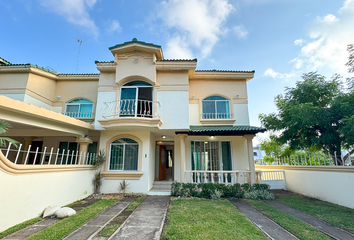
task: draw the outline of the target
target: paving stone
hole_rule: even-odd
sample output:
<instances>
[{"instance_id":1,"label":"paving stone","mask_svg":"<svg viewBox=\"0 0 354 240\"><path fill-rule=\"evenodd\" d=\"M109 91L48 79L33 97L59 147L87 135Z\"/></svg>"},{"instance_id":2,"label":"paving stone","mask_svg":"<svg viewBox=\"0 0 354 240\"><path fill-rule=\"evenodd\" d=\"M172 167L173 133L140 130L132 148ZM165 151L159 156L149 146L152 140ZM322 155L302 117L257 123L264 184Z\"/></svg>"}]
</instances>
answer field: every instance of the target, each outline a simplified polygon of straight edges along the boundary
<instances>
[{"instance_id":1,"label":"paving stone","mask_svg":"<svg viewBox=\"0 0 354 240\"><path fill-rule=\"evenodd\" d=\"M85 240L89 239L94 236L110 222L113 218L124 210L133 200L132 198L126 198L128 199L123 199L107 209L93 218L86 224L75 231L65 238L63 239L70 240ZM115 210L115 214L113 214L114 212Z\"/></svg>"},{"instance_id":2,"label":"paving stone","mask_svg":"<svg viewBox=\"0 0 354 240\"><path fill-rule=\"evenodd\" d=\"M88 239L98 231L102 228L101 227L87 226L83 226L76 231L71 234L70 237L64 239L86 240Z\"/></svg>"},{"instance_id":3,"label":"paving stone","mask_svg":"<svg viewBox=\"0 0 354 240\"><path fill-rule=\"evenodd\" d=\"M60 219L54 218L50 219L45 219L28 227L14 233L2 239L11 240L22 240L27 238L35 234L53 224L59 221L60 221Z\"/></svg>"},{"instance_id":4,"label":"paving stone","mask_svg":"<svg viewBox=\"0 0 354 240\"><path fill-rule=\"evenodd\" d=\"M161 232L170 200L169 197L153 196L148 196L129 217L123 224L117 232L112 235L109 239L119 240L124 239L160 239Z\"/></svg>"},{"instance_id":5,"label":"paving stone","mask_svg":"<svg viewBox=\"0 0 354 240\"><path fill-rule=\"evenodd\" d=\"M277 201L264 201L268 204L275 207L284 212L296 218L301 220L310 225L314 227L320 231L332 237L332 238L344 240L352 240L354 239L354 235L341 229L335 227L325 222L305 213L295 209L285 204L281 203Z\"/></svg>"},{"instance_id":6,"label":"paving stone","mask_svg":"<svg viewBox=\"0 0 354 240\"><path fill-rule=\"evenodd\" d=\"M258 211L251 206L246 202L242 200L239 200L233 199L229 201L242 213L261 230L272 239L277 240L290 240L299 239L293 235L286 230Z\"/></svg>"}]
</instances>

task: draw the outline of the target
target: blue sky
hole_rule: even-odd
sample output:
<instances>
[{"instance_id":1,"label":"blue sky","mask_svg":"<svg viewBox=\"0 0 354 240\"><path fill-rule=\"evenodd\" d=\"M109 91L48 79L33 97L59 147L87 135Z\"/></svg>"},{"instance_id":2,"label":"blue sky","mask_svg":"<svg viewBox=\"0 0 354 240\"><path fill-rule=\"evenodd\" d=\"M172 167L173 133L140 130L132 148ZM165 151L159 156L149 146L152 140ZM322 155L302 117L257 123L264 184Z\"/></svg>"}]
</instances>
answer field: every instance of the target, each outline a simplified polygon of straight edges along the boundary
<instances>
[{"instance_id":1,"label":"blue sky","mask_svg":"<svg viewBox=\"0 0 354 240\"><path fill-rule=\"evenodd\" d=\"M347 59L346 45L354 42L354 0L215 0L184 0L146 1L90 0L13 0L0 2L0 19L1 25L0 56L13 63L30 63L53 69L61 73L76 73L77 69L79 46L78 39L82 40L78 69L78 73L98 73L94 60L107 61L114 59L107 47L130 40L135 37L139 40L154 43L162 46L165 58L198 58L198 69L245 70L256 70L255 77L248 84L250 120L252 125L259 126L258 114L275 112L273 99L278 94L283 93L285 87L292 87L296 81L301 79L302 72L316 71L328 77L335 73L350 77L345 66Z\"/></svg>"}]
</instances>

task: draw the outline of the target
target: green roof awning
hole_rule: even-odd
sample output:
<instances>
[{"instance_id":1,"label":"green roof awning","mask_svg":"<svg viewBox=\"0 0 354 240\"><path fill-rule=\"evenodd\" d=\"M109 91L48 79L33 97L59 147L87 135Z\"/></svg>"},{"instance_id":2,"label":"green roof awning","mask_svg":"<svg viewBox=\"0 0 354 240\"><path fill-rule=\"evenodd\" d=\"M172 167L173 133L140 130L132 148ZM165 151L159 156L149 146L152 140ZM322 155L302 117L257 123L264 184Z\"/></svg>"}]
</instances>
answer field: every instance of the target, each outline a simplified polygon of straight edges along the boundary
<instances>
[{"instance_id":1,"label":"green roof awning","mask_svg":"<svg viewBox=\"0 0 354 240\"><path fill-rule=\"evenodd\" d=\"M246 134L255 134L261 132L265 132L266 130L265 128L250 126L243 125L239 125L237 126L190 126L190 128L189 132L176 132L176 134L182 134L182 133L190 135L217 135L215 136L221 135L242 136Z\"/></svg>"}]
</instances>

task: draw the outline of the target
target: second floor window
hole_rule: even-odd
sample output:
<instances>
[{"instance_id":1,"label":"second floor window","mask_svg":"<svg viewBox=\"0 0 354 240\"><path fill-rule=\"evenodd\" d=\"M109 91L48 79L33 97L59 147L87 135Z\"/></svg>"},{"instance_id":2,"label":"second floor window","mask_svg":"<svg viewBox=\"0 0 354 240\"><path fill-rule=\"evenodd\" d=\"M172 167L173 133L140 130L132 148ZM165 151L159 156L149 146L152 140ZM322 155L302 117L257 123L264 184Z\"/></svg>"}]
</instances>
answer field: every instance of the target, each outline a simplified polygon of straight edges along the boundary
<instances>
[{"instance_id":1,"label":"second floor window","mask_svg":"<svg viewBox=\"0 0 354 240\"><path fill-rule=\"evenodd\" d=\"M230 104L229 100L223 97L219 96L211 96L202 100L202 119L229 119L231 118L230 109Z\"/></svg>"},{"instance_id":2,"label":"second floor window","mask_svg":"<svg viewBox=\"0 0 354 240\"><path fill-rule=\"evenodd\" d=\"M152 107L153 103L153 86L150 84L143 81L132 81L123 85L121 89L120 103L120 107L119 116L122 117L153 117L153 111Z\"/></svg>"},{"instance_id":3,"label":"second floor window","mask_svg":"<svg viewBox=\"0 0 354 240\"><path fill-rule=\"evenodd\" d=\"M83 98L79 99L75 99L71 101L66 104L66 108L65 115L76 118L92 118L93 116L93 103L90 101L86 99L81 99Z\"/></svg>"}]
</instances>

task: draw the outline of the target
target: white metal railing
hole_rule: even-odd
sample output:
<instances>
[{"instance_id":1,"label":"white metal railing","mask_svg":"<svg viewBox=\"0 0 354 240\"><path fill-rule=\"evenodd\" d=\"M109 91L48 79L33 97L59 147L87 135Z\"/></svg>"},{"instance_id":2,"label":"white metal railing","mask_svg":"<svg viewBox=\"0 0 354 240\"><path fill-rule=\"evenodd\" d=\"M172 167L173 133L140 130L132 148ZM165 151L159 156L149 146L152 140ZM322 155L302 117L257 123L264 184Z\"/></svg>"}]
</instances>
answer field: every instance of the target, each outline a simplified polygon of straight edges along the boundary
<instances>
[{"instance_id":1,"label":"white metal railing","mask_svg":"<svg viewBox=\"0 0 354 240\"><path fill-rule=\"evenodd\" d=\"M331 157L331 155L326 156L318 154L313 154L309 155L305 154L296 156L285 157L279 158L275 158L275 161L271 164L274 165L284 165L305 166L354 166L354 159L349 155L349 156L345 161L343 155L339 158L335 153L333 157ZM338 160L339 160L345 164L342 165L338 165ZM261 160L260 164L264 166L263 160Z\"/></svg>"},{"instance_id":2,"label":"white metal railing","mask_svg":"<svg viewBox=\"0 0 354 240\"><path fill-rule=\"evenodd\" d=\"M41 150L37 147L35 150L31 149L31 145L29 145L27 150L22 150L22 144L19 145L18 148L14 148L10 142L7 148L0 148L0 149L7 159L16 164L29 165L89 165L93 164L96 154L76 151L64 150L66 149L60 150L58 147L55 151L53 147L47 151L47 147L44 147L43 153L39 151Z\"/></svg>"},{"instance_id":3,"label":"white metal railing","mask_svg":"<svg viewBox=\"0 0 354 240\"><path fill-rule=\"evenodd\" d=\"M94 115L93 112L63 112L65 113L61 113L64 115L75 118L93 118Z\"/></svg>"},{"instance_id":4,"label":"white metal railing","mask_svg":"<svg viewBox=\"0 0 354 240\"><path fill-rule=\"evenodd\" d=\"M286 189L285 173L286 172L281 170L279 171L263 171L259 174L260 176L261 182L269 185L271 189Z\"/></svg>"},{"instance_id":5,"label":"white metal railing","mask_svg":"<svg viewBox=\"0 0 354 240\"><path fill-rule=\"evenodd\" d=\"M139 100L133 99L124 99L126 100L122 100L110 102L106 102L104 103L105 105L103 110L102 115L105 118L116 117L139 117L158 118L158 108L160 105L158 101Z\"/></svg>"},{"instance_id":6,"label":"white metal railing","mask_svg":"<svg viewBox=\"0 0 354 240\"><path fill-rule=\"evenodd\" d=\"M232 114L230 113L201 113L201 118L204 119L230 119L232 116Z\"/></svg>"},{"instance_id":7,"label":"white metal railing","mask_svg":"<svg viewBox=\"0 0 354 240\"><path fill-rule=\"evenodd\" d=\"M189 182L192 183L222 183L227 185L231 185L237 183L243 184L243 183L247 182L247 176L249 176L250 178L251 171L245 170L223 171L213 171L193 170L186 170L186 173L190 175L190 179ZM263 171L257 171L255 172L256 176L256 182L261 182L261 172Z\"/></svg>"}]
</instances>

